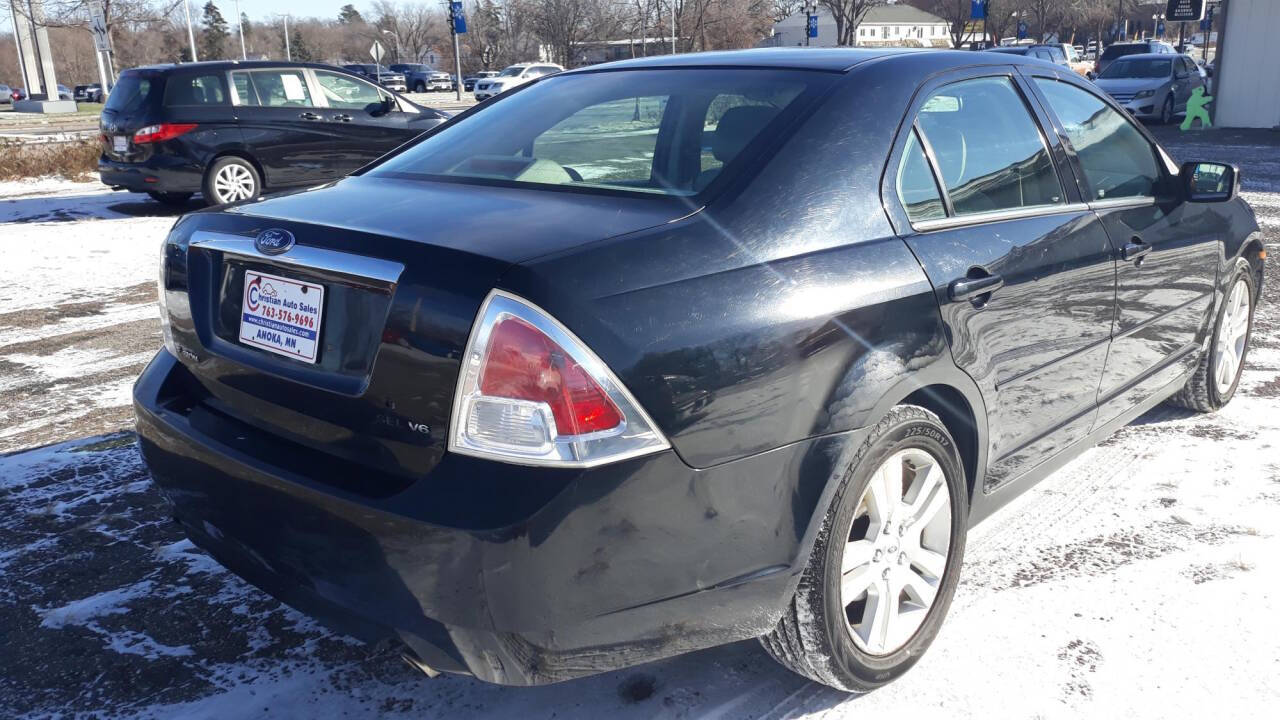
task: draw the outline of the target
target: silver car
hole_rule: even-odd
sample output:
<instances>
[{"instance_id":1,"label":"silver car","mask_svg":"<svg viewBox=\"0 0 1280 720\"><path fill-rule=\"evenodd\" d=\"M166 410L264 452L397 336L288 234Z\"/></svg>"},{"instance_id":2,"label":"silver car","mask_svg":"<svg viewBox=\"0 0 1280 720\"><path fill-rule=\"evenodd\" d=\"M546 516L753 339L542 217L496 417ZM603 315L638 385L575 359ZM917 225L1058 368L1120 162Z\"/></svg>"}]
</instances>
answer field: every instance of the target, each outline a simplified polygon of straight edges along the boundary
<instances>
[{"instance_id":1,"label":"silver car","mask_svg":"<svg viewBox=\"0 0 1280 720\"><path fill-rule=\"evenodd\" d=\"M1185 112L1188 100L1196 88L1204 88L1204 81L1191 58L1184 55L1151 53L1125 56L1112 61L1096 79L1095 83L1135 117L1155 119L1162 123L1170 123L1177 114Z\"/></svg>"}]
</instances>

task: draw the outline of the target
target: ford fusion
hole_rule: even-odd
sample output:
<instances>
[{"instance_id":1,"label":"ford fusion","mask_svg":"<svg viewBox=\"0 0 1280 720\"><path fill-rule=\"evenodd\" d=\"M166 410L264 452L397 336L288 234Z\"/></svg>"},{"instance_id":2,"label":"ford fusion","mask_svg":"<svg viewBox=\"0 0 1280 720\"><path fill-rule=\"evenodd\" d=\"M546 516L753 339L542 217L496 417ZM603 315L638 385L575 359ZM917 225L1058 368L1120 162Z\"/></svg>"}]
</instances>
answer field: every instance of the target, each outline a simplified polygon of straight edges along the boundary
<instances>
[{"instance_id":1,"label":"ford fusion","mask_svg":"<svg viewBox=\"0 0 1280 720\"><path fill-rule=\"evenodd\" d=\"M1068 460L1162 401L1211 412L1232 399L1245 357L1266 253L1234 167L1209 161L1176 164L1123 109L1067 68L996 54L781 49L643 59L545 77L457 117L351 176L318 188L184 216L165 239L158 264L164 345L133 390L143 456L189 537L227 567L285 602L361 639L395 642L417 667L521 686L549 683L754 637L788 669L845 691L868 691L905 673L936 636L957 586L967 530Z\"/></svg>"}]
</instances>

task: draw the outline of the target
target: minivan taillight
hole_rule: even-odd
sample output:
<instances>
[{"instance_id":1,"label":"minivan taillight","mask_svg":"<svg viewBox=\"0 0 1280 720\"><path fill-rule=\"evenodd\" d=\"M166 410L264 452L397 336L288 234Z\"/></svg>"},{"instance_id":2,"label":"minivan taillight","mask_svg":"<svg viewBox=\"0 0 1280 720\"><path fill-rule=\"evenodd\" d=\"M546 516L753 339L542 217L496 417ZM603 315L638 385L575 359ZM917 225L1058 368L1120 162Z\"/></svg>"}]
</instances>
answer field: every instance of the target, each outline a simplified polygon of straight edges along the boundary
<instances>
[{"instance_id":1,"label":"minivan taillight","mask_svg":"<svg viewBox=\"0 0 1280 720\"><path fill-rule=\"evenodd\" d=\"M198 124L188 123L163 123L144 127L135 132L133 139L134 144L142 144L160 142L174 138L186 133L196 128Z\"/></svg>"},{"instance_id":2,"label":"minivan taillight","mask_svg":"<svg viewBox=\"0 0 1280 720\"><path fill-rule=\"evenodd\" d=\"M466 349L453 410L449 449L454 452L519 464L588 467L665 449L670 445L608 367L568 330L539 308L513 295L494 290L482 306Z\"/></svg>"}]
</instances>

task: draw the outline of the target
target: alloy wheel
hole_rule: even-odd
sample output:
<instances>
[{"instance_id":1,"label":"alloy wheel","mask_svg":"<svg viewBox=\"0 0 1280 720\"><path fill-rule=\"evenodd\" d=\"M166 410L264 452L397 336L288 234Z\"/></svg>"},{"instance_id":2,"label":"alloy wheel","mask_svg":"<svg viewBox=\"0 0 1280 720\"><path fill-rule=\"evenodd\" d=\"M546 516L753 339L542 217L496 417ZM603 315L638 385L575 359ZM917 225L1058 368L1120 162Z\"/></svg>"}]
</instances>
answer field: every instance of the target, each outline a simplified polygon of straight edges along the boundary
<instances>
[{"instance_id":1,"label":"alloy wheel","mask_svg":"<svg viewBox=\"0 0 1280 720\"><path fill-rule=\"evenodd\" d=\"M1216 342L1216 359L1213 376L1218 395L1226 395L1234 384L1244 352L1250 323L1250 301L1248 284L1242 279L1237 279L1227 297L1226 304L1219 326Z\"/></svg>"},{"instance_id":2,"label":"alloy wheel","mask_svg":"<svg viewBox=\"0 0 1280 720\"><path fill-rule=\"evenodd\" d=\"M256 193L255 181L249 169L237 163L230 163L219 169L214 178L214 189L220 203L231 203L250 198Z\"/></svg>"},{"instance_id":3,"label":"alloy wheel","mask_svg":"<svg viewBox=\"0 0 1280 720\"><path fill-rule=\"evenodd\" d=\"M1162 108L1161 119L1161 124L1169 124L1173 121L1174 111L1174 103L1171 95L1165 102Z\"/></svg>"},{"instance_id":4,"label":"alloy wheel","mask_svg":"<svg viewBox=\"0 0 1280 720\"><path fill-rule=\"evenodd\" d=\"M892 455L874 471L855 511L842 556L841 602L845 611L847 627L856 646L871 655L887 655L901 648L914 636L924 622L940 588L950 548L952 514L950 494L944 470L936 458L924 449L908 448Z\"/></svg>"}]
</instances>

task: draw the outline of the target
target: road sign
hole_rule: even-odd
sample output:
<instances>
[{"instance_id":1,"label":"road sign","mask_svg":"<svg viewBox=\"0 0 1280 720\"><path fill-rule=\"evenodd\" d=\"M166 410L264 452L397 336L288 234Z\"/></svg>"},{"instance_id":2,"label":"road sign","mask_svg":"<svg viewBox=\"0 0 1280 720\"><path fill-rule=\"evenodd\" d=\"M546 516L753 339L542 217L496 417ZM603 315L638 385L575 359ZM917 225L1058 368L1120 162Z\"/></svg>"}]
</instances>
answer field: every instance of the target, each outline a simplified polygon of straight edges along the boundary
<instances>
[{"instance_id":1,"label":"road sign","mask_svg":"<svg viewBox=\"0 0 1280 720\"><path fill-rule=\"evenodd\" d=\"M1212 30L1212 26L1214 17L1214 8L1210 6L1204 18L1200 23L1200 29L1204 31Z\"/></svg>"},{"instance_id":2,"label":"road sign","mask_svg":"<svg viewBox=\"0 0 1280 720\"><path fill-rule=\"evenodd\" d=\"M376 61L374 62L380 64L382 59L385 55L385 49L379 41L375 40L369 50L371 57Z\"/></svg>"},{"instance_id":3,"label":"road sign","mask_svg":"<svg viewBox=\"0 0 1280 720\"><path fill-rule=\"evenodd\" d=\"M985 19L986 15L987 4L986 0L971 0L971 10L970 19L976 20Z\"/></svg>"},{"instance_id":4,"label":"road sign","mask_svg":"<svg viewBox=\"0 0 1280 720\"><path fill-rule=\"evenodd\" d=\"M91 14L89 27L94 39L95 48L100 51L110 51L110 44L107 25L102 7L96 4L91 7Z\"/></svg>"},{"instance_id":5,"label":"road sign","mask_svg":"<svg viewBox=\"0 0 1280 720\"><path fill-rule=\"evenodd\" d=\"M1166 20L1172 22L1199 21L1203 19L1205 12L1205 0L1167 0L1166 14Z\"/></svg>"},{"instance_id":6,"label":"road sign","mask_svg":"<svg viewBox=\"0 0 1280 720\"><path fill-rule=\"evenodd\" d=\"M1158 20L1157 22L1155 34L1159 37L1164 37L1166 30L1165 20Z\"/></svg>"},{"instance_id":7,"label":"road sign","mask_svg":"<svg viewBox=\"0 0 1280 720\"><path fill-rule=\"evenodd\" d=\"M450 5L450 16L455 34L463 34L467 32L465 17L462 6L462 2L458 0L454 0Z\"/></svg>"},{"instance_id":8,"label":"road sign","mask_svg":"<svg viewBox=\"0 0 1280 720\"><path fill-rule=\"evenodd\" d=\"M809 15L808 18L807 31L808 37L813 38L818 37L818 16L814 15Z\"/></svg>"},{"instance_id":9,"label":"road sign","mask_svg":"<svg viewBox=\"0 0 1280 720\"><path fill-rule=\"evenodd\" d=\"M1017 39L1025 39L1028 34L1028 27L1027 23L1023 21L1019 21L1017 27Z\"/></svg>"}]
</instances>

